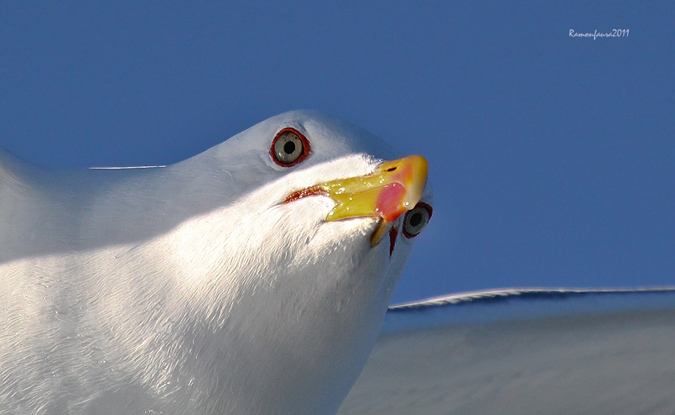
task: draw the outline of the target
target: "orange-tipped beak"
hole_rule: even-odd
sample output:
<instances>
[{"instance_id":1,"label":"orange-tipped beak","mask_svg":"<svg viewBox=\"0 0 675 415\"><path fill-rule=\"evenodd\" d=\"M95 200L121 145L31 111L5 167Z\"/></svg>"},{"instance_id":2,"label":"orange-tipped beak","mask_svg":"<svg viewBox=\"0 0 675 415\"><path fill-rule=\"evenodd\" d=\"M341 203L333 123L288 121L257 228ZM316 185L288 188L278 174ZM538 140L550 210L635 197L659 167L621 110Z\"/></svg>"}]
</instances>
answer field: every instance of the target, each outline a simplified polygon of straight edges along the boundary
<instances>
[{"instance_id":1,"label":"orange-tipped beak","mask_svg":"<svg viewBox=\"0 0 675 415\"><path fill-rule=\"evenodd\" d=\"M373 217L381 219L380 224L371 238L372 247L377 245L384 234L386 225L396 220L405 212L414 208L421 198L426 184L428 164L424 157L417 155L413 155L397 160L384 162L372 174L336 180L310 187L293 193L285 199L285 203L307 196L316 195L324 195L332 198L337 203L326 217L325 221L333 221L359 217Z\"/></svg>"}]
</instances>

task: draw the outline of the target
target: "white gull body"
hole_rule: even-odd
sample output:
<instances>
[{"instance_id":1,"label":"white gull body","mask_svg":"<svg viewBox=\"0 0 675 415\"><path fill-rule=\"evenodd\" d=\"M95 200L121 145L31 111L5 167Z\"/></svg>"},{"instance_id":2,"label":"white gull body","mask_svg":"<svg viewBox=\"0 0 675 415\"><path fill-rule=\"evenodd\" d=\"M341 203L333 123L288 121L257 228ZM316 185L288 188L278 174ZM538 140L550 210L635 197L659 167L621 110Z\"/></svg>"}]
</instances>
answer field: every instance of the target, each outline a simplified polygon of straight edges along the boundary
<instances>
[{"instance_id":1,"label":"white gull body","mask_svg":"<svg viewBox=\"0 0 675 415\"><path fill-rule=\"evenodd\" d=\"M358 376L374 344L394 287L414 242L399 233L392 253L388 240L372 248L369 239L378 222L370 217L331 222L323 221L335 202L325 197L308 197L289 203L281 203L291 191L334 179L371 173L381 161L395 157L382 142L360 129L313 112L291 112L269 119L192 158L171 166L139 169L66 171L36 167L0 151L0 414L196 414L334 414ZM312 155L294 167L280 167L269 157L272 140L280 129L290 127L302 132L311 143Z\"/></svg>"}]
</instances>

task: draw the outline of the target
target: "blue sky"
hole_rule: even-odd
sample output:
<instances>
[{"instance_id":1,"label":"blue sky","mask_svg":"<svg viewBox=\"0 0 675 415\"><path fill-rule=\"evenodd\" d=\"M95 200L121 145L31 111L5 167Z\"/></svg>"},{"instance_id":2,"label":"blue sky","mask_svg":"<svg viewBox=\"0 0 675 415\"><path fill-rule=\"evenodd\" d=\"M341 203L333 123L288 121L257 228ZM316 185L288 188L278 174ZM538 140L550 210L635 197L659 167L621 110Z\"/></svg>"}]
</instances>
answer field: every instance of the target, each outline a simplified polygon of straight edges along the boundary
<instances>
[{"instance_id":1,"label":"blue sky","mask_svg":"<svg viewBox=\"0 0 675 415\"><path fill-rule=\"evenodd\" d=\"M433 221L420 238L393 299L398 302L461 291L514 286L643 286L675 284L675 27L672 23L675 9L673 2L568 2L556 5L536 1L523 2L295 2L260 5L247 2L1 2L0 7L0 145L31 162L60 167L167 164L187 158L268 117L292 109L318 109L367 128L407 154L417 153L428 157L435 196ZM628 29L628 38L569 38L570 28L579 33Z\"/></svg>"}]
</instances>

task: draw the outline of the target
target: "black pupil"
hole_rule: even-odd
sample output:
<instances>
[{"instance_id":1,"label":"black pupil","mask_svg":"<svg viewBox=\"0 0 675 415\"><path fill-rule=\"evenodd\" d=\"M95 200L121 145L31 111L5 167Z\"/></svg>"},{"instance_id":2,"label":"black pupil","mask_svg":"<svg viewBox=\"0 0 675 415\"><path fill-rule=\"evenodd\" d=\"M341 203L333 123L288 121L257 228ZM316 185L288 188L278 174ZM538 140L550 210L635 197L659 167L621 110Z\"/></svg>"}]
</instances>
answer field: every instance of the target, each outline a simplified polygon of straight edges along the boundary
<instances>
[{"instance_id":1,"label":"black pupil","mask_svg":"<svg viewBox=\"0 0 675 415\"><path fill-rule=\"evenodd\" d=\"M416 227L421 224L423 219L421 213L414 213L410 218L409 222L412 227Z\"/></svg>"},{"instance_id":2,"label":"black pupil","mask_svg":"<svg viewBox=\"0 0 675 415\"><path fill-rule=\"evenodd\" d=\"M292 154L294 153L296 148L296 144L294 142L290 141L289 141L284 144L283 149L286 154Z\"/></svg>"}]
</instances>

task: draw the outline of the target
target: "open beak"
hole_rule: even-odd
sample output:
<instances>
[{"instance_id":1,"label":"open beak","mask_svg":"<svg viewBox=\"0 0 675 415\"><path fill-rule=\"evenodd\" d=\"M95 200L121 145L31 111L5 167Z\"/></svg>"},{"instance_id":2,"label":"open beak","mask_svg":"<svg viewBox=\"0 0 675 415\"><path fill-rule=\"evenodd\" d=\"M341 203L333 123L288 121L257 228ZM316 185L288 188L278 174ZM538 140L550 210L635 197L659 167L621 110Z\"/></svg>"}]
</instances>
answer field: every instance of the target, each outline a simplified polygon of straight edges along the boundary
<instances>
[{"instance_id":1,"label":"open beak","mask_svg":"<svg viewBox=\"0 0 675 415\"><path fill-rule=\"evenodd\" d=\"M379 225L371 237L371 245L376 246L385 234L389 223L394 221L407 211L413 209L422 197L427 179L428 163L424 157L417 155L412 155L401 159L383 162L373 173L367 175L336 180L312 186L295 192L289 195L283 202L287 203L308 196L321 195L331 197L337 203L326 217L324 221L333 221L361 217L372 217L380 219Z\"/></svg>"}]
</instances>

